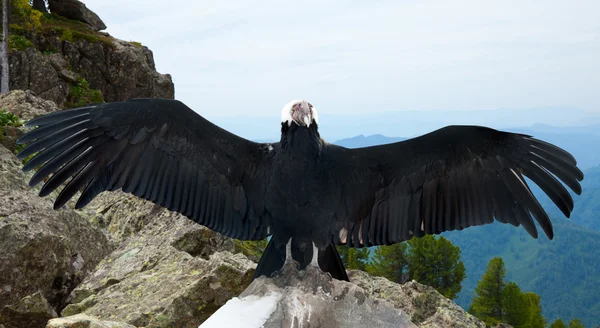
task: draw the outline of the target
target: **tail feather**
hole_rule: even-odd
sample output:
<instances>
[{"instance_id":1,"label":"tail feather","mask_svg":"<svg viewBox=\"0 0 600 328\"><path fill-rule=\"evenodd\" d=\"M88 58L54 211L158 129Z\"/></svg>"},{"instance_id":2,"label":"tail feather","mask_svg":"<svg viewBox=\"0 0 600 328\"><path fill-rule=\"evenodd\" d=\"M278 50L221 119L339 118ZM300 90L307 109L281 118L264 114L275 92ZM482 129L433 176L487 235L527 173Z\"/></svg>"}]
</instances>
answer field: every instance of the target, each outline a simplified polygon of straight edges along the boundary
<instances>
[{"instance_id":1,"label":"tail feather","mask_svg":"<svg viewBox=\"0 0 600 328\"><path fill-rule=\"evenodd\" d=\"M254 274L253 280L263 275L269 277L274 273L282 268L285 261L285 245L282 247L278 247L276 246L273 238L271 238L260 259Z\"/></svg>"},{"instance_id":2,"label":"tail feather","mask_svg":"<svg viewBox=\"0 0 600 328\"><path fill-rule=\"evenodd\" d=\"M319 265L322 270L330 273L333 278L340 280L349 281L346 270L340 257L335 246L331 243L324 249L319 251L318 260Z\"/></svg>"},{"instance_id":3,"label":"tail feather","mask_svg":"<svg viewBox=\"0 0 600 328\"><path fill-rule=\"evenodd\" d=\"M269 277L282 268L285 261L285 244L278 247L272 238L269 242L258 264L253 277L255 279L263 275ZM349 281L346 271L339 255L334 245L330 243L325 249L319 250L318 259L319 267L325 272L329 272L334 279ZM292 238L292 258L300 264L300 269L303 269L311 262L313 251L312 247L299 247L299 243L295 243Z\"/></svg>"}]
</instances>

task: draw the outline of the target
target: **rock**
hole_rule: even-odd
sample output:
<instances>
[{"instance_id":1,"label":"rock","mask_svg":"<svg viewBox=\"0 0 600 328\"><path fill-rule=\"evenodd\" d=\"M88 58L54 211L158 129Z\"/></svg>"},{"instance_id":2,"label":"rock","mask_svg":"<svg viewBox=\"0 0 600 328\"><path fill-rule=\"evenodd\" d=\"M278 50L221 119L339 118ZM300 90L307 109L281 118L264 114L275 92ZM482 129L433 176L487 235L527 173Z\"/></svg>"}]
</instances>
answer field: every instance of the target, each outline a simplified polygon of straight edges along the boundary
<instances>
[{"instance_id":1,"label":"rock","mask_svg":"<svg viewBox=\"0 0 600 328\"><path fill-rule=\"evenodd\" d=\"M29 120L35 117L59 110L58 106L54 102L46 100L38 96L33 92L29 90L13 90L8 93L0 95L0 108L4 109L16 115L22 120Z\"/></svg>"},{"instance_id":2,"label":"rock","mask_svg":"<svg viewBox=\"0 0 600 328\"><path fill-rule=\"evenodd\" d=\"M9 52L10 78L10 89L30 90L40 97L55 102L60 108L64 105L73 85L81 78L85 79L89 84L89 88L100 90L104 100L109 102L120 101L136 98L174 98L174 87L170 74L161 74L156 71L152 52L147 47L135 45L128 42L108 37L104 37L111 42L92 42L82 39L71 42L61 40L59 36L48 36L38 35L37 43L42 47L50 47L60 52L52 54L44 54L33 48L28 48L22 51L13 51Z\"/></svg>"},{"instance_id":3,"label":"rock","mask_svg":"<svg viewBox=\"0 0 600 328\"><path fill-rule=\"evenodd\" d=\"M437 292L434 288L411 281L402 285L392 282L385 278L372 276L363 271L349 270L348 273L350 281L358 286L363 288L367 294L373 297L390 302L397 308L401 309L411 317L411 321L421 327L465 328L470 327L485 328L485 324L481 321L465 311L461 307Z\"/></svg>"},{"instance_id":4,"label":"rock","mask_svg":"<svg viewBox=\"0 0 600 328\"><path fill-rule=\"evenodd\" d=\"M108 235L121 245L113 252L107 256L72 294L71 304L61 313L67 315L83 313L103 319L124 322L137 326L166 327L196 327L232 297L239 295L250 282L256 264L239 254L230 254L234 248L233 241L199 225L180 215L159 207L151 203L121 192L102 193L79 213L99 226L104 227Z\"/></svg>"},{"instance_id":5,"label":"rock","mask_svg":"<svg viewBox=\"0 0 600 328\"><path fill-rule=\"evenodd\" d=\"M45 100L36 96L31 90L13 90L6 94L0 95L0 108L18 116L23 121L28 120L37 116L58 110L58 108L53 102ZM16 140L24 134L25 129L22 127L5 126L0 128L0 145L2 145L12 152L16 152Z\"/></svg>"},{"instance_id":6,"label":"rock","mask_svg":"<svg viewBox=\"0 0 600 328\"><path fill-rule=\"evenodd\" d=\"M106 29L106 26L96 13L87 8L85 4L77 0L48 0L48 5L51 12L67 18L80 21L86 23L94 30L98 31Z\"/></svg>"},{"instance_id":7,"label":"rock","mask_svg":"<svg viewBox=\"0 0 600 328\"><path fill-rule=\"evenodd\" d=\"M9 84L10 90L20 89L25 90L31 90L37 95L44 99L52 101L59 105L63 104L68 94L69 88L67 82L61 79L55 69L51 64L48 57L33 48L28 48L22 51L11 51L9 54L9 65L10 69Z\"/></svg>"},{"instance_id":8,"label":"rock","mask_svg":"<svg viewBox=\"0 0 600 328\"><path fill-rule=\"evenodd\" d=\"M267 328L284 327L367 327L375 328L382 327L415 328L408 315L388 302L372 298L361 288L351 283L333 279L327 274L316 268L309 266L306 271L299 272L292 267L281 275L271 278L261 277L255 280L239 297L231 300L204 323L200 328L227 327L263 327Z\"/></svg>"},{"instance_id":9,"label":"rock","mask_svg":"<svg viewBox=\"0 0 600 328\"><path fill-rule=\"evenodd\" d=\"M8 149L0 145L0 307L17 304L24 297L40 291L43 296L58 313L62 309L69 294L110 250L111 246L101 230L95 227L68 208L53 211L51 200L38 197L37 190L29 187L25 182L26 178L20 170L21 164Z\"/></svg>"},{"instance_id":10,"label":"rock","mask_svg":"<svg viewBox=\"0 0 600 328\"><path fill-rule=\"evenodd\" d=\"M136 327L129 324L111 321L103 321L93 317L83 314L79 314L77 315L71 316L63 318L53 319L47 323L46 328L134 328Z\"/></svg>"},{"instance_id":11,"label":"rock","mask_svg":"<svg viewBox=\"0 0 600 328\"><path fill-rule=\"evenodd\" d=\"M26 296L14 304L5 306L0 312L0 324L7 328L34 327L43 327L48 320L57 317L57 313L50 305L41 292L37 292L32 295Z\"/></svg>"}]
</instances>

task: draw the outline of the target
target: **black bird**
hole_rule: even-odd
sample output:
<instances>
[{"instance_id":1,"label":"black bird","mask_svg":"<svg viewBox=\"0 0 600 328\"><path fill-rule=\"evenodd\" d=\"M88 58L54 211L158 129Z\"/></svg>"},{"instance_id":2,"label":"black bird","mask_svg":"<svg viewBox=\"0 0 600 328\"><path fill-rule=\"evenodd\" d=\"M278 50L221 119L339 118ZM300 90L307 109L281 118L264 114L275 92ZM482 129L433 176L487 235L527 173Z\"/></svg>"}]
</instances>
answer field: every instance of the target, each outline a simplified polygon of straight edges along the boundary
<instances>
[{"instance_id":1,"label":"black bird","mask_svg":"<svg viewBox=\"0 0 600 328\"><path fill-rule=\"evenodd\" d=\"M52 113L29 121L25 126L36 127L17 141L29 145L17 155L22 158L38 153L24 165L24 172L40 167L30 181L31 187L45 180L39 195L44 197L68 180L54 203L54 209L60 208L79 191L83 190L75 208L83 207L102 191L122 190L161 205L215 231L239 240L259 240L272 236L254 275L270 275L282 267L286 259L293 258L304 268L311 262L338 279L349 280L334 245L358 247L393 244L416 237L500 221L517 226L522 225L532 237L538 238L533 216L549 239L553 238L552 224L525 181L524 176L535 182L568 218L573 209L573 199L558 179L577 194L581 193L582 172L577 168L574 157L558 147L527 135L503 132L479 126L449 126L407 141L372 147L349 149L328 143L319 136L317 110L307 101L292 101L282 109L281 141L274 143L255 143L232 134L211 123L179 101L160 99L138 99L122 102L106 103Z\"/></svg>"}]
</instances>

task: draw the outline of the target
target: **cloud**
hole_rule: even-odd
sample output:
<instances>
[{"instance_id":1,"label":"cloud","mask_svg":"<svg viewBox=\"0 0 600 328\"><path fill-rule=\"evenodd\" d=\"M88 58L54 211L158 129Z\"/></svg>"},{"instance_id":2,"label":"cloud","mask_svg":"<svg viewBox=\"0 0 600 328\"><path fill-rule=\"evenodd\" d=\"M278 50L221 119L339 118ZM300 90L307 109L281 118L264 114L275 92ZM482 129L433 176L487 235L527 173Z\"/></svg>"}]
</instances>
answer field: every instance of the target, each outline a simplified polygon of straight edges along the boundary
<instances>
[{"instance_id":1,"label":"cloud","mask_svg":"<svg viewBox=\"0 0 600 328\"><path fill-rule=\"evenodd\" d=\"M600 9L599 1L480 1L476 0L374 1L313 1L291 2L267 1L145 1L89 0L85 3L102 17L112 35L121 39L140 41L154 51L157 68L162 72L172 74L176 85L176 97L208 118L236 115L278 116L280 108L291 99L304 98L328 113L337 114L369 111L521 108L564 105L600 112L600 97L596 96L600 81L600 22L596 16Z\"/></svg>"}]
</instances>

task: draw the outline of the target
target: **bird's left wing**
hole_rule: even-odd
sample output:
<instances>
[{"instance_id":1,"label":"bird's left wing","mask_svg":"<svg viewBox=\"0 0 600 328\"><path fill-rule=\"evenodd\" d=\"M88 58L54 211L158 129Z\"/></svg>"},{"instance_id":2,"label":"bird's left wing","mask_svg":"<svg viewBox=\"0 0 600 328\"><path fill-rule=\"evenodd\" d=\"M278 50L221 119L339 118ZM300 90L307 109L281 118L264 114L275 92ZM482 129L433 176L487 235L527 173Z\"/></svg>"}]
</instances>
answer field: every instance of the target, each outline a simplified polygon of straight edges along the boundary
<instances>
[{"instance_id":1,"label":"bird's left wing","mask_svg":"<svg viewBox=\"0 0 600 328\"><path fill-rule=\"evenodd\" d=\"M264 208L267 174L274 145L255 143L231 134L208 121L179 101L162 99L138 99L122 102L100 104L52 113L29 121L25 126L36 127L17 141L29 145L18 154L19 159L38 153L24 165L24 171L39 167L30 182L32 186L46 180L40 192L41 197L47 195L68 180L55 202L55 208L61 207L79 191L83 191L76 204L77 208L83 207L102 191L121 189L180 213L202 225L231 237L241 239L264 239L268 233L270 220Z\"/></svg>"},{"instance_id":2,"label":"bird's left wing","mask_svg":"<svg viewBox=\"0 0 600 328\"><path fill-rule=\"evenodd\" d=\"M537 238L537 232L531 213L548 237L553 238L552 225L546 213L532 193L523 176L530 178L545 192L568 218L573 208L573 199L558 178L577 194L581 193L582 172L577 168L575 159L567 152L555 146L526 135L503 132L483 127L471 126L450 126L413 139L380 146L352 149L331 145L325 146L324 157L328 166L329 179L336 182L338 194L335 213L336 219L330 230L336 242L357 247L395 243L428 234L434 234L498 221L524 227L533 237Z\"/></svg>"}]
</instances>

